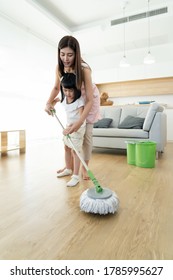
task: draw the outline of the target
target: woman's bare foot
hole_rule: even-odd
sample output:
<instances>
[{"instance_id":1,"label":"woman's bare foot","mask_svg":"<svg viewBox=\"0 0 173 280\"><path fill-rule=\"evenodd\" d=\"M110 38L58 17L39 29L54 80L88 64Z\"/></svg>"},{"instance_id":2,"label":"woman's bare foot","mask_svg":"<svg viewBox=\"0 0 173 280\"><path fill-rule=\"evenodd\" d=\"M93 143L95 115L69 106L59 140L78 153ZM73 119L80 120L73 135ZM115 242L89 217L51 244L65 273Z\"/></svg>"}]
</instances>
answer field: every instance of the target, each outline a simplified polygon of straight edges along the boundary
<instances>
[{"instance_id":1,"label":"woman's bare foot","mask_svg":"<svg viewBox=\"0 0 173 280\"><path fill-rule=\"evenodd\" d=\"M85 168L83 166L82 169L82 176L83 180L90 180L90 178Z\"/></svg>"}]
</instances>

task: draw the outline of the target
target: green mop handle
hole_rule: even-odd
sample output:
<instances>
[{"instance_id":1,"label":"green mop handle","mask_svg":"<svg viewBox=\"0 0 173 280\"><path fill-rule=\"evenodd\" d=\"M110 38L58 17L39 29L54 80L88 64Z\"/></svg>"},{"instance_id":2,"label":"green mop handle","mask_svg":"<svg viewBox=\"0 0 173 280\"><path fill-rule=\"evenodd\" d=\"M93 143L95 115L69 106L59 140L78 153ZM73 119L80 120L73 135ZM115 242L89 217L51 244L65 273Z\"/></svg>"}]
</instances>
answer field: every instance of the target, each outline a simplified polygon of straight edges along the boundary
<instances>
[{"instance_id":1,"label":"green mop handle","mask_svg":"<svg viewBox=\"0 0 173 280\"><path fill-rule=\"evenodd\" d=\"M103 190L99 183L92 172L88 167L84 160L83 159L80 154L76 149L73 143L69 134L67 136L70 142L72 147L76 153L82 163L88 174L88 175L92 181L95 186L96 190L96 192L100 193L100 192L104 191Z\"/></svg>"},{"instance_id":2,"label":"green mop handle","mask_svg":"<svg viewBox=\"0 0 173 280\"><path fill-rule=\"evenodd\" d=\"M96 193L97 192L99 193L103 191L103 188L102 188L92 172L89 169L87 165L83 159L80 154L76 149L73 143L69 134L68 133L67 137L69 140L72 146L72 147L76 153L81 162L86 170L96 189ZM51 110L54 115L63 129L64 129L64 127L60 120L59 119L56 114L56 110L54 109Z\"/></svg>"},{"instance_id":3,"label":"green mop handle","mask_svg":"<svg viewBox=\"0 0 173 280\"><path fill-rule=\"evenodd\" d=\"M72 147L76 153L82 163L88 174L88 175L92 181L96 188L96 192L100 193L100 192L104 191L103 190L99 183L92 172L89 169L87 165L83 159L80 154L76 149L73 143L69 134L68 133L67 138L68 138L70 142Z\"/></svg>"}]
</instances>

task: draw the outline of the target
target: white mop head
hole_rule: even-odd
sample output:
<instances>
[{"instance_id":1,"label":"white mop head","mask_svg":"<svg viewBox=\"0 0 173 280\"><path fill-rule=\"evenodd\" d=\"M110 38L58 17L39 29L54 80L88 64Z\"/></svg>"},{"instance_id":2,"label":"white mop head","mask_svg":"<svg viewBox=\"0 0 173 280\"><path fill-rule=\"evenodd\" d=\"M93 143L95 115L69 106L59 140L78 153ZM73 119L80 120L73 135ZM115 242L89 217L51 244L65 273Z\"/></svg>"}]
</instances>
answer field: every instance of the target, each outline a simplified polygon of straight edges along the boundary
<instances>
[{"instance_id":1,"label":"white mop head","mask_svg":"<svg viewBox=\"0 0 173 280\"><path fill-rule=\"evenodd\" d=\"M80 206L81 210L87 213L92 213L96 214L105 215L111 213L113 214L118 210L119 206L119 200L117 196L114 192L111 192L111 196L107 197L109 198L93 198L90 196L88 194L89 189L87 189L87 190L83 192L80 198ZM99 193L98 196L99 197Z\"/></svg>"}]
</instances>

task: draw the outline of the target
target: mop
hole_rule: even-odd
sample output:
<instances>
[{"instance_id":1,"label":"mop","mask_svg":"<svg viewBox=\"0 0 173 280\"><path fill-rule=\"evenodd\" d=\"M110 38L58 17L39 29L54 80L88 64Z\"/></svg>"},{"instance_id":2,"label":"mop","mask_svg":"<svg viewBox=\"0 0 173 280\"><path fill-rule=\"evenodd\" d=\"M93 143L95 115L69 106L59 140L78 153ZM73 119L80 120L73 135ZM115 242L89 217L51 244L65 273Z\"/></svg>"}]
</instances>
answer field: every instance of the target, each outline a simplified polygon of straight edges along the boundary
<instances>
[{"instance_id":1,"label":"mop","mask_svg":"<svg viewBox=\"0 0 173 280\"><path fill-rule=\"evenodd\" d=\"M81 162L86 170L88 175L92 181L94 185L94 187L88 189L83 192L80 198L80 209L86 213L90 213L104 215L111 213L113 214L118 211L119 205L119 199L116 193L107 188L103 188L99 183L92 172L87 165L75 147L69 134L67 136L73 149L79 158ZM63 129L64 129L64 127L58 117L57 117L55 109L51 110L53 115L53 117L54 115Z\"/></svg>"}]
</instances>

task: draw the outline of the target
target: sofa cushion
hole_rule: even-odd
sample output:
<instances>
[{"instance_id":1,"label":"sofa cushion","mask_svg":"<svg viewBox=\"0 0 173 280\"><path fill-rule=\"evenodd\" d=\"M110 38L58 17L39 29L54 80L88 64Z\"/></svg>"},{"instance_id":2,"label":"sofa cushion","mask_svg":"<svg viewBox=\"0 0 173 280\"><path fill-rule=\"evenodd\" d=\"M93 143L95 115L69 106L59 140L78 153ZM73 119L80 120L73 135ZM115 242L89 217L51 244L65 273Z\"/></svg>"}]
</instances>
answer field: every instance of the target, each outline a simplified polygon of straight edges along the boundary
<instances>
[{"instance_id":1,"label":"sofa cushion","mask_svg":"<svg viewBox=\"0 0 173 280\"><path fill-rule=\"evenodd\" d=\"M119 107L117 106L101 106L100 109L101 114L102 118L111 118L113 120L110 126L111 127L117 128L118 126L121 114L121 110L122 110L120 106Z\"/></svg>"},{"instance_id":2,"label":"sofa cushion","mask_svg":"<svg viewBox=\"0 0 173 280\"><path fill-rule=\"evenodd\" d=\"M121 114L120 123L128 116L130 115L131 116L145 118L147 114L148 108L149 110L149 105L124 105L123 107L122 105L122 110Z\"/></svg>"},{"instance_id":3,"label":"sofa cushion","mask_svg":"<svg viewBox=\"0 0 173 280\"><path fill-rule=\"evenodd\" d=\"M148 131L149 131L155 116L156 112L160 112L158 111L162 112L164 108L163 107L158 104L160 103L154 102L152 103L151 104L148 110L145 120L143 124L143 130Z\"/></svg>"},{"instance_id":4,"label":"sofa cushion","mask_svg":"<svg viewBox=\"0 0 173 280\"><path fill-rule=\"evenodd\" d=\"M106 128L110 127L111 122L112 124L112 119L110 118L104 118L100 120L95 123L94 124L94 128Z\"/></svg>"},{"instance_id":5,"label":"sofa cushion","mask_svg":"<svg viewBox=\"0 0 173 280\"><path fill-rule=\"evenodd\" d=\"M142 129L145 118L135 117L130 115L128 116L119 124L118 128L123 129Z\"/></svg>"},{"instance_id":6,"label":"sofa cushion","mask_svg":"<svg viewBox=\"0 0 173 280\"><path fill-rule=\"evenodd\" d=\"M93 131L93 137L107 137L108 142L109 141L109 137L112 138L137 138L148 139L149 135L150 134L142 129L128 129L110 128L105 129L103 128L94 128Z\"/></svg>"}]
</instances>

